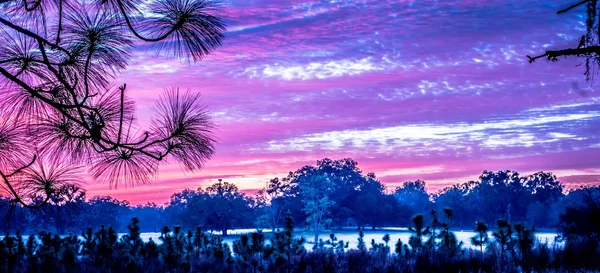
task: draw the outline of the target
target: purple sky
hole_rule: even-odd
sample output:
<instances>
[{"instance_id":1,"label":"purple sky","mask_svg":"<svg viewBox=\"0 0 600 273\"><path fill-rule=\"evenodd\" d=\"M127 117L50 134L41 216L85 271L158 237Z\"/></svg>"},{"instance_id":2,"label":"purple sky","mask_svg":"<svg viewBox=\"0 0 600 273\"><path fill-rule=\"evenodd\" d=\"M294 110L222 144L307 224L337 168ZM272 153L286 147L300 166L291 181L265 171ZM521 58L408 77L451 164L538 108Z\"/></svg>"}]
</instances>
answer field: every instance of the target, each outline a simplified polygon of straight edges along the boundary
<instances>
[{"instance_id":1,"label":"purple sky","mask_svg":"<svg viewBox=\"0 0 600 273\"><path fill-rule=\"evenodd\" d=\"M147 124L154 103L165 88L177 86L201 93L218 126L217 153L202 172L186 173L177 165L161 165L159 180L148 185L128 189L108 190L108 185L87 184L88 195L107 194L136 203L151 201L163 203L176 191L215 183L220 177L245 190L261 188L270 179L326 157L334 159L352 157L365 172L374 172L390 189L408 180L425 179L431 192L450 184L476 179L483 170L511 169L526 174L541 170L555 172L568 187L600 182L600 95L595 84L585 82L581 60L570 59L555 63L537 62L529 65L526 55L540 54L545 50L576 46L585 29L579 8L561 16L555 13L573 1L468 1L398 1L380 0L282 1L242 0L228 1L223 10L228 18L229 30L224 46L200 63L190 65L157 56L140 48L128 69L114 84L126 82L131 96L136 100L142 125Z\"/></svg>"}]
</instances>

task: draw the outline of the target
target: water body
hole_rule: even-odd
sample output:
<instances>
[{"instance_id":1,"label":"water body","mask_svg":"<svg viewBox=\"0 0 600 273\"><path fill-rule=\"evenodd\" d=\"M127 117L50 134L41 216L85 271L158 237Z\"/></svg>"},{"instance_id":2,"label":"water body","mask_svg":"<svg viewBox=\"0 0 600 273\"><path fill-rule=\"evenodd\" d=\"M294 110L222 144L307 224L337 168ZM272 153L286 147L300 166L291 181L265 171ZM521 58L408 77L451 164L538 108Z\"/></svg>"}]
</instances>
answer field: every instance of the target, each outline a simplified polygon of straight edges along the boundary
<instances>
[{"instance_id":1,"label":"water body","mask_svg":"<svg viewBox=\"0 0 600 273\"><path fill-rule=\"evenodd\" d=\"M367 248L370 248L372 239L377 243L383 243L383 238L385 234L390 234L390 240L389 245L392 251L398 239L402 240L403 244L407 244L411 234L407 228L387 228L383 230L364 230L364 239ZM350 249L356 249L358 244L358 231L354 230L345 230L341 231L334 231L334 234L337 239L348 243ZM228 231L228 236L223 237L223 242L228 244L231 247L234 241L239 239L241 235L256 232L256 229L235 229ZM458 241L463 241L463 247L477 248L471 244L471 238L477 234L471 231L454 231ZM537 232L535 234L537 241L543 243L554 244L557 236L556 232ZM304 237L309 242L305 243L306 250L310 250L314 247L312 241L315 235L306 232L296 231L296 238ZM140 233L143 241L147 242L151 239L158 244L162 243L159 239L161 233L151 232ZM269 243L272 236L271 230L264 230L266 243ZM318 238L325 241L330 239L329 233L323 233ZM489 232L490 240L493 240L492 232ZM210 232L215 235L220 235L220 232ZM119 233L119 237L125 235L125 233ZM28 236L23 236L23 240L27 240ZM561 246L561 242L556 241L557 245ZM1 240L5 236L0 236Z\"/></svg>"},{"instance_id":2,"label":"water body","mask_svg":"<svg viewBox=\"0 0 600 273\"><path fill-rule=\"evenodd\" d=\"M387 228L384 230L365 230L363 239L368 249L370 248L372 239L377 243L383 243L383 238L385 234L389 234L391 239L389 243L392 250L398 239L402 240L403 244L407 244L411 233L405 228ZM348 243L350 249L357 248L358 242L358 231L345 230L343 231L333 231L334 234L337 239ZM240 229L227 231L229 235L223 238L223 242L231 246L235 240L238 240L242 234L256 232L256 229ZM454 231L458 241L463 241L463 247L476 248L471 243L471 238L477 234L471 231ZM535 234L537 241L543 243L554 244L557 236L556 232L537 232ZM309 251L313 246L314 235L310 233L304 233L297 230L295 238L304 237L308 242L304 244ZM147 241L151 238L156 242L160 244L160 233L141 233L142 240ZM267 243L270 243L270 238L272 237L271 230L263 230ZM325 241L330 239L329 233L320 234L319 238ZM493 240L492 232L489 232L489 239ZM214 232L215 235L220 235L220 232ZM557 241L559 246L561 243Z\"/></svg>"}]
</instances>

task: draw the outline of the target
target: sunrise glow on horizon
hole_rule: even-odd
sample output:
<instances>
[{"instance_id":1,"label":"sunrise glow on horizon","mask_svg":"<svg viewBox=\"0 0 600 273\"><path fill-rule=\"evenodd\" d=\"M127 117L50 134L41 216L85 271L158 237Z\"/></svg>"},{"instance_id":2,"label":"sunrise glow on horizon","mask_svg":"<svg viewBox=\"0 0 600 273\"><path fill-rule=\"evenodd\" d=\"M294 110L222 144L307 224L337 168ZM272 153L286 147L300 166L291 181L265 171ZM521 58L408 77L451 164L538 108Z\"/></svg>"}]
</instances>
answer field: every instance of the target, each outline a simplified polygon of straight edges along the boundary
<instances>
[{"instance_id":1,"label":"sunrise glow on horizon","mask_svg":"<svg viewBox=\"0 0 600 273\"><path fill-rule=\"evenodd\" d=\"M477 179L483 170L514 170L526 175L540 170L552 172L569 188L600 183L600 96L597 91L598 79L586 83L581 60L573 58L550 64L540 60L530 65L525 55L536 55L548 50L575 46L586 29L578 13L555 15L561 7L541 1L374 1L226 1L223 11L228 19L228 31L223 46L203 61L191 64L157 56L141 47L136 51L128 68L113 84L127 83L129 95L136 101L140 126L147 126L155 103L165 88L177 87L203 93L203 100L218 126L216 154L201 172L189 173L177 164L162 164L156 181L147 185L109 190L107 185L90 183L85 186L89 196L108 195L140 205L149 201L163 204L174 193L186 188L206 187L221 178L247 191L261 189L271 178L280 177L305 165L315 165L318 159L353 158L365 173L372 172L391 189L408 180L425 180L429 191L433 192L445 186Z\"/></svg>"}]
</instances>

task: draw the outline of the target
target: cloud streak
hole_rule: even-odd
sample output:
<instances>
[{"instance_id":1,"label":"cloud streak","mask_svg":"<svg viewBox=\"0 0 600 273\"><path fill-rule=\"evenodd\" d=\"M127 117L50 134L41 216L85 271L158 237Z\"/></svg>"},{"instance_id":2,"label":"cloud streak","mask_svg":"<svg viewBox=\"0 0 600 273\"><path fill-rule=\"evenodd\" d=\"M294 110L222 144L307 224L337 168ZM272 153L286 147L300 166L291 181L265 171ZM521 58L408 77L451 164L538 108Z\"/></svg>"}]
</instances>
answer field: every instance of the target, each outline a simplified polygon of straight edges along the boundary
<instances>
[{"instance_id":1,"label":"cloud streak","mask_svg":"<svg viewBox=\"0 0 600 273\"><path fill-rule=\"evenodd\" d=\"M247 190L261 188L271 177L279 176L322 158L354 157L366 172L375 172L386 185L394 187L407 180L424 179L432 192L445 185L476 179L483 170L513 169L526 173L542 170L555 172L571 186L598 183L599 158L600 96L583 78L579 59L570 59L555 63L528 64L525 56L563 47L575 46L584 28L575 11L559 16L555 13L561 6L542 1L432 1L393 1L387 0L329 1L229 0L224 11L230 24L224 46L201 63L189 66L176 61L156 57L142 48L133 56L131 66L116 82L126 82L137 103L142 126L163 89L177 86L200 92L219 127L217 154L200 173L185 173L178 166L162 165L158 181L143 187L108 191L105 185L89 185L90 194L108 194L137 203L149 201L164 202L176 191L208 185L221 176Z\"/></svg>"}]
</instances>

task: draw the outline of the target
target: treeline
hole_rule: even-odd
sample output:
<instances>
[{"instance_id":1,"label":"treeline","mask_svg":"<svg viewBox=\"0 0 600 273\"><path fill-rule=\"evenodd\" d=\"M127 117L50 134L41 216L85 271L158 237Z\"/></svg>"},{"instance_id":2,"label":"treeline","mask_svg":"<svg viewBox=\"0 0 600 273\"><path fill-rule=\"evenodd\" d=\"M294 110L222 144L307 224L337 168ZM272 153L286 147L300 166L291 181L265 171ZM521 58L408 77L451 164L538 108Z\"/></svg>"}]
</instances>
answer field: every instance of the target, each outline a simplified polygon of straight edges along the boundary
<instances>
[{"instance_id":1,"label":"treeline","mask_svg":"<svg viewBox=\"0 0 600 273\"><path fill-rule=\"evenodd\" d=\"M379 181L374 173L364 174L353 159L329 160L318 160L316 166L305 166L281 178L274 178L267 183L266 187L252 197L242 193L234 184L221 181L204 189L189 189L173 194L165 205L151 203L136 206L105 196L86 199L85 194L74 189L64 199L51 201L40 209L28 210L12 204L9 199L0 201L0 215L12 218L2 229L36 232L46 230L64 234L102 225L111 226L120 232L126 231L128 221L133 217L140 218L142 232L158 232L164 226L178 225L185 229L193 229L199 226L227 233L230 228L277 228L283 226L286 215L290 215L299 226L317 230L325 230L345 227L372 228L391 226L408 226L415 214L422 213L428 222L432 209L440 212L447 208L453 208L453 227L470 230L475 221L484 221L493 228L497 219L505 219L510 222L521 223L539 228L558 228L560 223L560 216L567 208L583 206L585 196L598 195L598 188L583 188L565 193L562 185L552 173L540 172L525 177L511 170L494 172L484 171L477 181L471 181L447 187L433 194L428 193L425 182L420 180L406 182L396 189L388 189Z\"/></svg>"}]
</instances>

